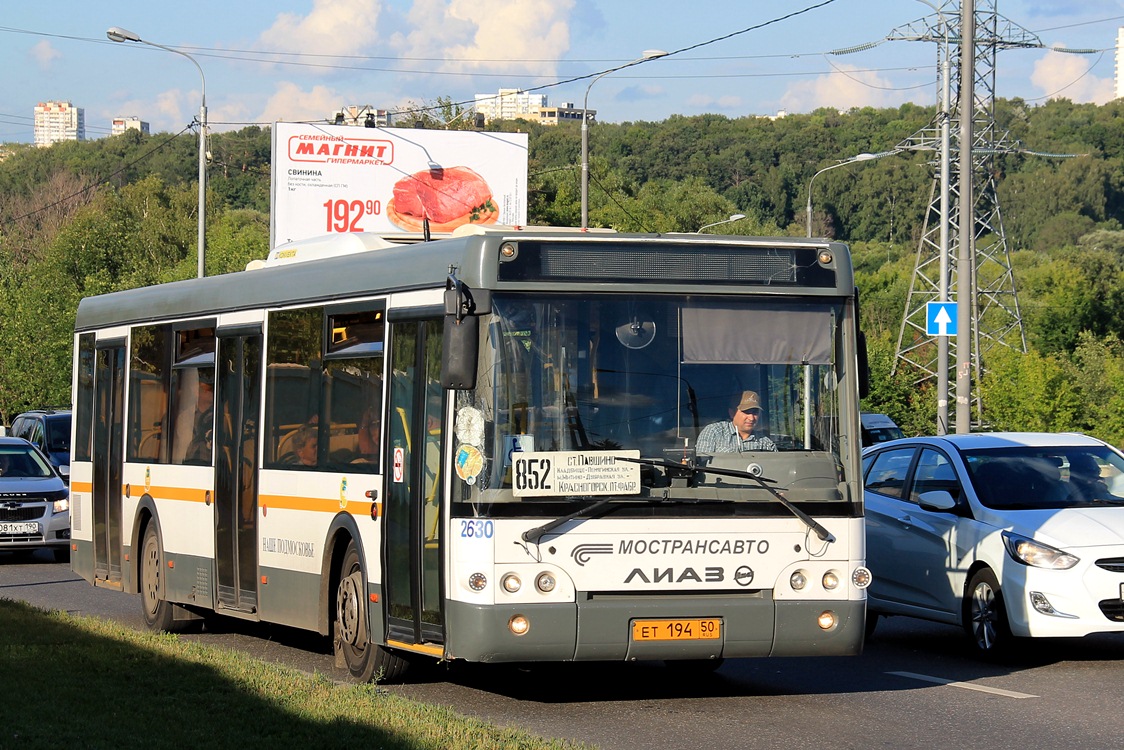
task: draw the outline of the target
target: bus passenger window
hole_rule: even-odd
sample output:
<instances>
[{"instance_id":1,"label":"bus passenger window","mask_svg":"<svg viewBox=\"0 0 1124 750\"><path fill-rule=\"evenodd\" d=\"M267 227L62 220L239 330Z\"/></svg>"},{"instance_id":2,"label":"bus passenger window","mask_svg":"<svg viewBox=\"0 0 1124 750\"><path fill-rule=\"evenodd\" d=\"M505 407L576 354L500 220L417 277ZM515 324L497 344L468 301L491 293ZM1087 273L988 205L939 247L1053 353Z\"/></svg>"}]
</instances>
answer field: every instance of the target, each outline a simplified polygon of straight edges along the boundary
<instances>
[{"instance_id":1,"label":"bus passenger window","mask_svg":"<svg viewBox=\"0 0 1124 750\"><path fill-rule=\"evenodd\" d=\"M372 472L379 471L383 397L384 338L385 334L384 314L381 309L358 309L346 307L328 313L328 330L332 333L326 345L322 397L328 429L320 438L328 442L322 452L329 466L336 470Z\"/></svg>"},{"instance_id":2,"label":"bus passenger window","mask_svg":"<svg viewBox=\"0 0 1124 750\"><path fill-rule=\"evenodd\" d=\"M173 450L172 463L206 465L211 463L212 455L214 423L214 372L212 368L190 368L177 371L174 377Z\"/></svg>"},{"instance_id":3,"label":"bus passenger window","mask_svg":"<svg viewBox=\"0 0 1124 750\"><path fill-rule=\"evenodd\" d=\"M214 328L180 330L175 333L175 358L170 385L172 400L169 430L171 434L171 462L177 464L211 465L213 452L215 372L214 360L215 350Z\"/></svg>"},{"instance_id":4,"label":"bus passenger window","mask_svg":"<svg viewBox=\"0 0 1124 750\"><path fill-rule=\"evenodd\" d=\"M129 396L130 400L128 436L128 459L133 461L156 462L166 462L165 448L166 444L165 423L168 398L167 385L170 360L167 354L170 326L138 326L131 331L131 352Z\"/></svg>"}]
</instances>

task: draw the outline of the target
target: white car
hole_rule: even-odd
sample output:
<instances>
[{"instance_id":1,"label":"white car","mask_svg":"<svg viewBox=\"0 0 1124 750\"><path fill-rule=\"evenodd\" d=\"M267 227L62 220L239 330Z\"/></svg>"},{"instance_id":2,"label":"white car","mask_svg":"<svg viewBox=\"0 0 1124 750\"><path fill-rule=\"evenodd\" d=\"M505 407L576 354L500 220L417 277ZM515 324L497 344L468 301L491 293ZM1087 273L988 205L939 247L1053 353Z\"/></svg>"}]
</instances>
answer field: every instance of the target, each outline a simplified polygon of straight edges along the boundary
<instances>
[{"instance_id":1,"label":"white car","mask_svg":"<svg viewBox=\"0 0 1124 750\"><path fill-rule=\"evenodd\" d=\"M1098 439L1076 434L987 433L901 439L869 447L863 453L868 566L874 575L868 594L868 633L879 615L907 615L963 626L980 655L1000 654L1011 646L1012 637L1079 637L1094 633L1124 632L1124 454Z\"/></svg>"}]
</instances>

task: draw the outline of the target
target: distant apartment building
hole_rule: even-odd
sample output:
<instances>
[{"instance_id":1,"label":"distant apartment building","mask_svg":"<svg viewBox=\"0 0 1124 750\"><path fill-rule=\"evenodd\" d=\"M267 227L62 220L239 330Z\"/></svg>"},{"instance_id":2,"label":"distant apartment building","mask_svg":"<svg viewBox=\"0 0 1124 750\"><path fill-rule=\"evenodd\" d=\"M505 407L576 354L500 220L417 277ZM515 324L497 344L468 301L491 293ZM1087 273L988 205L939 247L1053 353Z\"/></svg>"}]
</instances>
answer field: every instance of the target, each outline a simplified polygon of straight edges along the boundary
<instances>
[{"instance_id":1,"label":"distant apartment building","mask_svg":"<svg viewBox=\"0 0 1124 750\"><path fill-rule=\"evenodd\" d=\"M84 109L73 106L70 101L48 101L39 103L34 110L34 137L36 146L45 147L64 141L85 141Z\"/></svg>"},{"instance_id":2,"label":"distant apartment building","mask_svg":"<svg viewBox=\"0 0 1124 750\"><path fill-rule=\"evenodd\" d=\"M547 106L547 96L539 94L531 94L519 89L499 89L498 94L475 94L475 111L483 115L487 121L500 119L507 120L520 118L538 121L540 108Z\"/></svg>"},{"instance_id":3,"label":"distant apartment building","mask_svg":"<svg viewBox=\"0 0 1124 750\"><path fill-rule=\"evenodd\" d=\"M557 106L541 106L538 111L538 122L545 125L557 125L563 122L581 122L583 110L575 107L573 103L564 103ZM591 123L596 120L596 110L590 109L588 113L588 118Z\"/></svg>"},{"instance_id":4,"label":"distant apartment building","mask_svg":"<svg viewBox=\"0 0 1124 750\"><path fill-rule=\"evenodd\" d=\"M128 130L136 130L146 135L150 134L150 124L135 117L116 117L112 119L111 128L111 135L119 135L124 133Z\"/></svg>"},{"instance_id":5,"label":"distant apartment building","mask_svg":"<svg viewBox=\"0 0 1124 750\"><path fill-rule=\"evenodd\" d=\"M369 105L348 105L333 113L331 120L333 124L360 127L390 127L393 116L386 110L373 108Z\"/></svg>"}]
</instances>

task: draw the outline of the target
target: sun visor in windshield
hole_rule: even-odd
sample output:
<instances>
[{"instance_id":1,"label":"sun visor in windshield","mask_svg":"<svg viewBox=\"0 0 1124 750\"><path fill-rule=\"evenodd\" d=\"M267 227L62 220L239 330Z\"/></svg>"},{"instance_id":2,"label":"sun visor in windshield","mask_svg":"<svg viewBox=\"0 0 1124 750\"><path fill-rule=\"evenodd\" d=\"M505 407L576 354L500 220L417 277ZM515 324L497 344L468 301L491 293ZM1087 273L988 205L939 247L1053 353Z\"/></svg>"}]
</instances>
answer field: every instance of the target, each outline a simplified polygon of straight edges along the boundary
<instances>
[{"instance_id":1,"label":"sun visor in windshield","mask_svg":"<svg viewBox=\"0 0 1124 750\"><path fill-rule=\"evenodd\" d=\"M778 364L829 364L832 360L833 312L827 308L810 308L805 305L771 304L767 306L741 306L735 307L696 305L682 309L683 359L684 364L725 363Z\"/></svg>"}]
</instances>

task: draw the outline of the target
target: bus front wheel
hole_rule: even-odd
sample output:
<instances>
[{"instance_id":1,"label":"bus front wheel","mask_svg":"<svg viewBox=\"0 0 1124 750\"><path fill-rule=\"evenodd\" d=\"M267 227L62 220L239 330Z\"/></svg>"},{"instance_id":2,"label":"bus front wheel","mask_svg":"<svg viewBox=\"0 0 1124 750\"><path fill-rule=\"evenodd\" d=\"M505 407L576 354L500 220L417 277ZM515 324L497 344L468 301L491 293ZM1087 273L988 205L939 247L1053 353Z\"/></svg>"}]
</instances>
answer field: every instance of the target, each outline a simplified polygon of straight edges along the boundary
<instances>
[{"instance_id":1,"label":"bus front wheel","mask_svg":"<svg viewBox=\"0 0 1124 750\"><path fill-rule=\"evenodd\" d=\"M142 555L140 563L140 586L142 598L144 623L149 630L158 631L172 631L174 626L173 607L165 598L164 587L163 553L155 523L150 523L146 528L142 545Z\"/></svg>"},{"instance_id":2,"label":"bus front wheel","mask_svg":"<svg viewBox=\"0 0 1124 750\"><path fill-rule=\"evenodd\" d=\"M341 657L353 679L364 683L376 679L380 681L396 681L406 672L407 663L405 659L392 651L371 642L368 626L369 622L363 570L357 548L353 540L348 546L341 563L335 601L334 644L337 655Z\"/></svg>"}]
</instances>

